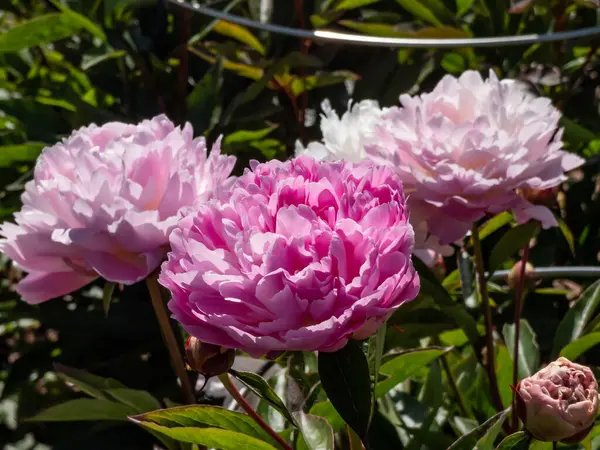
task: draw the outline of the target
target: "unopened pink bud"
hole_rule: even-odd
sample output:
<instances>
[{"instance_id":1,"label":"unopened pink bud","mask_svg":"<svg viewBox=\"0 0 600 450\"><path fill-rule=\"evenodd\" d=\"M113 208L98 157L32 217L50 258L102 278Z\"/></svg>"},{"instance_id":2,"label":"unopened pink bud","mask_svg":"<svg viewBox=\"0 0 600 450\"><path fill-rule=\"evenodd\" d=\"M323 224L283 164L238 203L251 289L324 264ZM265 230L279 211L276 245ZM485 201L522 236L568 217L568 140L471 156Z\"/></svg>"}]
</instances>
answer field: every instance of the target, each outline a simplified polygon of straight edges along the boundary
<instances>
[{"instance_id":1,"label":"unopened pink bud","mask_svg":"<svg viewBox=\"0 0 600 450\"><path fill-rule=\"evenodd\" d=\"M537 439L541 441L574 443L583 440L593 426L598 410L598 385L593 373L588 367L574 363L565 358L561 357L532 376L521 380L516 389L518 402L517 411L527 430Z\"/></svg>"}]
</instances>

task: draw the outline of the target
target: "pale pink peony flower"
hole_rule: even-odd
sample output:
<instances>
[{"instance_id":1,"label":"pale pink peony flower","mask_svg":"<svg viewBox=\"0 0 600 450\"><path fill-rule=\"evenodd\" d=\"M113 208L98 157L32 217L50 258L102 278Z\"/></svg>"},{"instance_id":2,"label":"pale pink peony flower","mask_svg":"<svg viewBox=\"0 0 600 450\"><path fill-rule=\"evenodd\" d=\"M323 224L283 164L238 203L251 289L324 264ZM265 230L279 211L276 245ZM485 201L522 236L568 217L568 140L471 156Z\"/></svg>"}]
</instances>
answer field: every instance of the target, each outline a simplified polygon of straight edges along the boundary
<instances>
[{"instance_id":1,"label":"pale pink peony flower","mask_svg":"<svg viewBox=\"0 0 600 450\"><path fill-rule=\"evenodd\" d=\"M512 209L521 223L535 218L545 227L555 226L557 222L549 209L542 205L533 205L517 194L516 189L548 189L566 180L564 173L583 164L584 160L575 155L562 151L561 130L557 130L560 114L547 98L537 98L528 93L519 83L512 80L499 81L492 71L485 82L476 71L467 71L458 78L446 75L432 92L415 97L403 95L399 98L403 106L391 108L382 117L377 130L377 140L366 145L367 155L377 163L392 166L398 171L408 197L411 212L426 220L428 230L444 244L463 238L474 222L488 215Z\"/></svg>"},{"instance_id":2,"label":"pale pink peony flower","mask_svg":"<svg viewBox=\"0 0 600 450\"><path fill-rule=\"evenodd\" d=\"M419 280L411 261L414 234L408 220L401 184L391 170L366 163L359 164L318 162L306 155L286 162L273 161L263 164L254 163L235 183L230 193L222 195L199 207L198 212L183 219L169 237L172 250L162 267L159 282L171 291L173 298L168 305L175 317L189 333L206 343L232 348L239 348L255 356L284 350L333 351L343 347L349 338L366 339L399 306L415 298L419 289Z\"/></svg>"},{"instance_id":3,"label":"pale pink peony flower","mask_svg":"<svg viewBox=\"0 0 600 450\"><path fill-rule=\"evenodd\" d=\"M100 127L93 125L78 130L58 144L44 150L36 163L33 180L27 183L22 199L23 207L15 216L16 223L3 223L0 228L0 250L29 273L16 287L24 300L30 303L37 303L72 292L100 276L110 281L128 284L141 280L160 265L168 250L168 234L175 225L183 208L192 207L209 198L213 189L226 181L235 163L235 157L221 156L218 141L208 157L204 138L194 139L192 127L188 124L182 129L177 128L163 115L136 125L113 122Z\"/></svg>"},{"instance_id":4,"label":"pale pink peony flower","mask_svg":"<svg viewBox=\"0 0 600 450\"><path fill-rule=\"evenodd\" d=\"M320 124L323 137L322 142L311 142L305 149L300 143L296 143L296 156L306 154L318 160L358 162L367 159L366 145L375 139L375 131L383 115L389 108L380 108L378 102L371 100L364 100L354 104L349 102L348 109L341 117L333 110L329 101L325 100L321 105L323 112ZM428 233L426 222L419 217L415 212L411 211L410 220L415 232L415 247L414 254L430 266L435 265L439 255L450 256L454 250L449 246L442 246L436 237Z\"/></svg>"},{"instance_id":5,"label":"pale pink peony flower","mask_svg":"<svg viewBox=\"0 0 600 450\"><path fill-rule=\"evenodd\" d=\"M538 440L552 442L577 442L585 438L593 425L598 411L598 385L593 373L588 367L573 363L565 358L561 357L532 376L521 380L517 388L518 407L517 411L524 423L527 430Z\"/></svg>"}]
</instances>

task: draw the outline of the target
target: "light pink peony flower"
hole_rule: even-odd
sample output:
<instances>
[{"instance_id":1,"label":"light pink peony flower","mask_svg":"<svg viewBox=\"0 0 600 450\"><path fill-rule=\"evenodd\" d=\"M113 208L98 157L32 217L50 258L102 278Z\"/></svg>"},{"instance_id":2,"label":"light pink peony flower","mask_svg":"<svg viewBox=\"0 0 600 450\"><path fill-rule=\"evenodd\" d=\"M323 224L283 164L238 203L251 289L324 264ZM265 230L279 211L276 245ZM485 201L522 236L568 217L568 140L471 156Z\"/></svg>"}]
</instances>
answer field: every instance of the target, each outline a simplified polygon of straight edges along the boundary
<instances>
[{"instance_id":1,"label":"light pink peony flower","mask_svg":"<svg viewBox=\"0 0 600 450\"><path fill-rule=\"evenodd\" d=\"M18 284L18 291L26 302L37 303L72 292L100 276L107 280L127 284L141 280L158 267L168 251L168 235L179 219L180 209L194 206L210 197L212 190L226 181L235 163L235 157L221 156L218 142L207 158L205 138L194 139L192 128L188 123L183 129L176 128L165 116L159 116L136 125L113 122L100 127L93 125L78 130L58 144L44 150L37 161L33 180L27 183L22 199L23 207L15 216L17 224L5 223L0 226L0 249L29 274Z\"/></svg>"},{"instance_id":2,"label":"light pink peony flower","mask_svg":"<svg viewBox=\"0 0 600 450\"><path fill-rule=\"evenodd\" d=\"M518 412L527 429L537 440L553 442L577 442L585 438L593 425L598 411L598 385L593 373L588 367L573 363L562 356L532 376L521 380L517 388Z\"/></svg>"},{"instance_id":3,"label":"light pink peony flower","mask_svg":"<svg viewBox=\"0 0 600 450\"><path fill-rule=\"evenodd\" d=\"M172 249L158 279L174 295L169 306L175 317L188 332L204 342L230 348L239 348L255 356L286 350L333 351L343 347L349 338L367 338L399 306L415 298L419 289L419 280L410 258L414 239L412 228L409 224L401 184L389 169L365 163L320 163L306 155L287 162L271 161L265 164L251 163L251 169L236 181L229 195L222 195L201 206L198 212L183 219L169 237Z\"/></svg>"},{"instance_id":4,"label":"light pink peony flower","mask_svg":"<svg viewBox=\"0 0 600 450\"><path fill-rule=\"evenodd\" d=\"M366 145L367 154L374 162L396 167L408 196L411 212L427 221L428 231L439 238L443 245L462 238L474 222L488 214L493 214L512 209L521 223L536 218L545 227L555 226L557 221L546 206L532 204L517 194L516 189L545 189L553 187L565 180L564 172L579 167L585 160L561 150L561 131L557 131L560 114L547 98L535 98L518 83L511 80L499 81L492 71L485 82L478 72L467 71L457 79L447 74L431 92L417 97L406 95L399 97L403 107L391 108L383 115L377 130L377 140Z\"/></svg>"},{"instance_id":5,"label":"light pink peony flower","mask_svg":"<svg viewBox=\"0 0 600 450\"><path fill-rule=\"evenodd\" d=\"M382 116L389 108L380 108L376 101L364 100L354 104L349 102L348 110L340 117L332 108L329 101L325 100L322 104L323 113L320 124L323 137L322 142L312 142L305 148L298 142L296 146L296 156L308 155L318 160L358 162L367 158L366 149L366 144L374 142L376 129L381 120ZM452 247L440 245L437 238L429 234L427 228L427 223L418 216L415 212L411 211L410 220L415 232L415 247L414 254L430 266L435 265L439 255L450 256L453 252Z\"/></svg>"}]
</instances>

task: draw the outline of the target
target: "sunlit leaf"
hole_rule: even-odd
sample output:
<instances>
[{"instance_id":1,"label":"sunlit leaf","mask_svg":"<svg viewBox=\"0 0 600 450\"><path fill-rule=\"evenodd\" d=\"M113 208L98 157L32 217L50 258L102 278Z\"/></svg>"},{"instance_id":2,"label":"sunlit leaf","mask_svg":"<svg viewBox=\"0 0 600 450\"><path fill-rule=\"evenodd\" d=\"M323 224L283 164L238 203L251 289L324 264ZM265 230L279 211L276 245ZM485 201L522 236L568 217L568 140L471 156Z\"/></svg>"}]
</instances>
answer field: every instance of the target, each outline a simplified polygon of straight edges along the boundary
<instances>
[{"instance_id":1,"label":"sunlit leaf","mask_svg":"<svg viewBox=\"0 0 600 450\"><path fill-rule=\"evenodd\" d=\"M571 309L567 313L558 326L555 336L553 348L553 355L558 355L562 349L570 343L575 341L581 337L587 324L592 318L600 302L600 281L597 281L584 291L584 292Z\"/></svg>"}]
</instances>

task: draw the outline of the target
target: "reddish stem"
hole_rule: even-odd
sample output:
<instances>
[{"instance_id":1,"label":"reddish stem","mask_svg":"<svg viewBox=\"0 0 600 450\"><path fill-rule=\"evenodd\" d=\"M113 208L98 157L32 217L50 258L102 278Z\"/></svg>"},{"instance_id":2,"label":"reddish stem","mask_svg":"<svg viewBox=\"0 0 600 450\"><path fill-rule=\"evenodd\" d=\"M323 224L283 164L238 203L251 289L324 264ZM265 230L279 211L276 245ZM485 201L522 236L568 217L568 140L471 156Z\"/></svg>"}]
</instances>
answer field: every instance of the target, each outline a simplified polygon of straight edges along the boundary
<instances>
[{"instance_id":1,"label":"reddish stem","mask_svg":"<svg viewBox=\"0 0 600 450\"><path fill-rule=\"evenodd\" d=\"M226 373L217 376L229 393L240 406L253 420L286 450L293 450L291 446L263 420L260 416L252 407L241 394L232 382L230 376Z\"/></svg>"}]
</instances>

